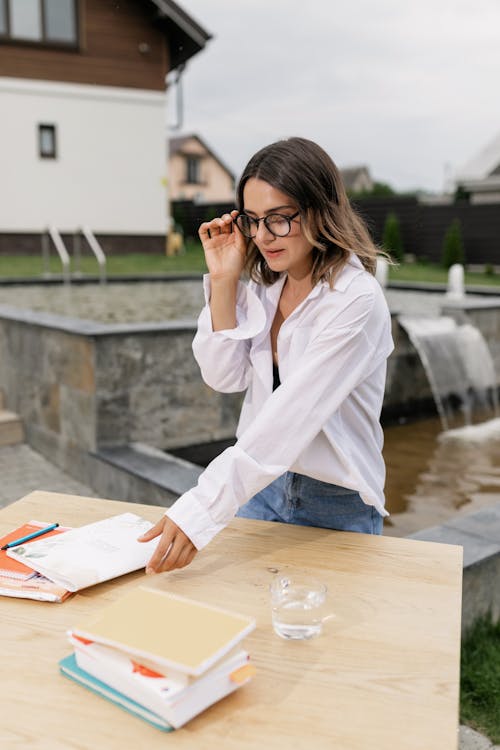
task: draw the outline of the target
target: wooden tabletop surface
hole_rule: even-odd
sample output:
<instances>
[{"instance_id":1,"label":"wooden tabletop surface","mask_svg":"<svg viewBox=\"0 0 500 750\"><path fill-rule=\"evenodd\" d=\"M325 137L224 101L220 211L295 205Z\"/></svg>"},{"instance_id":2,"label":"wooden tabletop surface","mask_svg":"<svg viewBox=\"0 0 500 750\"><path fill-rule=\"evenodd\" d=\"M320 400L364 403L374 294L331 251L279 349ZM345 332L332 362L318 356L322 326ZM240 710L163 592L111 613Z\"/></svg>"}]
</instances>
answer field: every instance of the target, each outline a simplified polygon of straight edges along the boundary
<instances>
[{"instance_id":1,"label":"wooden tabletop surface","mask_svg":"<svg viewBox=\"0 0 500 750\"><path fill-rule=\"evenodd\" d=\"M33 750L114 750L172 748L211 750L322 748L346 750L457 750L462 559L462 547L388 537L379 537L236 518L186 569L150 577L140 571L82 591L60 604L1 598L0 634L2 651L0 746L6 750L23 747ZM71 652L64 633L84 617L143 581L161 588L229 608L257 618L257 629L244 641L258 672L252 681L173 733L165 734L59 675L58 661ZM294 569L313 573L328 585L329 606L334 617L325 624L322 636L309 641L286 641L274 635L271 624L268 587L275 573ZM0 536L30 519L77 526L130 510L154 522L162 515L162 508L38 491L0 510Z\"/></svg>"}]
</instances>

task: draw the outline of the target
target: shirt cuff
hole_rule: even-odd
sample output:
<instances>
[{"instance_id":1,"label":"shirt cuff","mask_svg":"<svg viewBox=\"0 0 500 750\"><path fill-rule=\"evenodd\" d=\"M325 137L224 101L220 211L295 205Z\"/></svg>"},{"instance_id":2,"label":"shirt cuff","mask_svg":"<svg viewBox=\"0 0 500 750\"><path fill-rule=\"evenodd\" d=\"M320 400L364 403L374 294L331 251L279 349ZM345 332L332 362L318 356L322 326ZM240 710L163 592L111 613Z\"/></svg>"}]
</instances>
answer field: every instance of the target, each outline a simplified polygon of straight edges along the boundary
<instances>
[{"instance_id":1,"label":"shirt cuff","mask_svg":"<svg viewBox=\"0 0 500 750\"><path fill-rule=\"evenodd\" d=\"M266 323L266 316L264 306L256 294L251 290L243 282L239 281L237 289L236 312L237 326L232 329L226 329L214 332L212 326L209 304L211 292L210 281L210 274L205 274L203 278L203 284L206 303L206 306L200 317L199 324L205 323L210 328L209 332L218 337L236 340L255 338L264 328Z\"/></svg>"},{"instance_id":2,"label":"shirt cuff","mask_svg":"<svg viewBox=\"0 0 500 750\"><path fill-rule=\"evenodd\" d=\"M199 551L208 544L225 526L225 524L216 524L206 510L196 499L191 492L188 491L177 500L165 513L189 538Z\"/></svg>"}]
</instances>

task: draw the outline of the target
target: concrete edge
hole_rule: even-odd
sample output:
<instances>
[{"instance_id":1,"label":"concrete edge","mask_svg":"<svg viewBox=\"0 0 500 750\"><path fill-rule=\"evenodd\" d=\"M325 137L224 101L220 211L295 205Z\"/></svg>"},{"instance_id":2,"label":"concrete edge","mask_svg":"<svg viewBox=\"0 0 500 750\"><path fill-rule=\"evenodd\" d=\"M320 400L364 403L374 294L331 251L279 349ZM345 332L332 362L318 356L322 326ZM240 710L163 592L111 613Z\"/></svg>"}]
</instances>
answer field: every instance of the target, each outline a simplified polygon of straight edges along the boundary
<instances>
[{"instance_id":1,"label":"concrete edge","mask_svg":"<svg viewBox=\"0 0 500 750\"><path fill-rule=\"evenodd\" d=\"M462 604L462 636L466 633L480 616L490 616L494 622L500 621L500 502L495 505L439 525L411 534L408 538L424 541L428 541L462 546L464 551Z\"/></svg>"}]
</instances>

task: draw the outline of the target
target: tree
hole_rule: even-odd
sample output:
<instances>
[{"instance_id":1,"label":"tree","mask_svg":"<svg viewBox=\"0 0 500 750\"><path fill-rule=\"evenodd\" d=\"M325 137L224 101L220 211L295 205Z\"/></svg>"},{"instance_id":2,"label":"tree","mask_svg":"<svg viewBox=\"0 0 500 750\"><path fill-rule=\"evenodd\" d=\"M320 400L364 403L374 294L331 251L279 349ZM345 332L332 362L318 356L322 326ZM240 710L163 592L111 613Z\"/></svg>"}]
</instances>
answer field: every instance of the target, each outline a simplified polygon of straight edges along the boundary
<instances>
[{"instance_id":1,"label":"tree","mask_svg":"<svg viewBox=\"0 0 500 750\"><path fill-rule=\"evenodd\" d=\"M392 187L386 183L374 181L372 188L358 191L348 191L349 197L353 199L381 197L391 197L397 194Z\"/></svg>"},{"instance_id":2,"label":"tree","mask_svg":"<svg viewBox=\"0 0 500 750\"><path fill-rule=\"evenodd\" d=\"M404 251L400 228L400 222L398 216L392 212L387 215L384 226L382 242L383 247L395 260L399 262L403 261L404 255Z\"/></svg>"},{"instance_id":3,"label":"tree","mask_svg":"<svg viewBox=\"0 0 500 750\"><path fill-rule=\"evenodd\" d=\"M461 224L459 219L455 218L449 226L444 238L442 256L442 264L447 270L455 263L464 264L465 258L464 246L462 237Z\"/></svg>"}]
</instances>

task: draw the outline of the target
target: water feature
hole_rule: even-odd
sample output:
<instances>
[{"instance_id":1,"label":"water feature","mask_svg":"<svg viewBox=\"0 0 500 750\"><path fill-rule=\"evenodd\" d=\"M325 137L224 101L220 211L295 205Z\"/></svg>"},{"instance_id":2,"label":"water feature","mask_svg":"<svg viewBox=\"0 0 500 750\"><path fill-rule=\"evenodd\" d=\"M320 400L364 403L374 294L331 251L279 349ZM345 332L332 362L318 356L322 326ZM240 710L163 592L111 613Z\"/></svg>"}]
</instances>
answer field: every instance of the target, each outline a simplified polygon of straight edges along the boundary
<instances>
[{"instance_id":1,"label":"water feature","mask_svg":"<svg viewBox=\"0 0 500 750\"><path fill-rule=\"evenodd\" d=\"M191 344L195 319L203 303L202 281L148 282L72 285L70 289L48 285L0 287L0 304L20 309L19 320L26 320L25 308L81 319L98 321L95 326L77 325L68 350L70 336L35 327L31 331L0 315L0 381L12 406L25 404L27 418L40 420L39 441L48 433L61 454L68 439L79 445L84 437L92 448L92 441L118 440L143 442L162 450L185 446L187 459L195 441L201 443L195 463L204 464L208 440L219 441L213 448L220 452L225 446L239 409L220 404L201 382L196 364L192 361ZM440 418L384 427L388 506L391 516L385 526L385 533L403 535L498 501L500 482L500 439L489 433L481 444L466 431L462 442L448 441ZM438 322L447 296L441 293L388 289L384 289L391 309L404 311L406 318L418 319L418 331L442 325L441 342L461 328L454 362L462 352L466 361L444 370L443 381L448 382L453 368L472 380L476 390L488 389L491 379L484 364L488 352L481 354L475 328L454 321ZM396 373L389 383L389 392L397 394L396 381L402 378L415 388L417 356L407 337L395 323L397 349L391 359ZM30 362L19 358L33 347L41 364L29 382L22 379L30 370ZM500 326L499 301L489 324L489 344L494 348ZM427 355L432 365L443 356L442 344ZM484 297L466 296L478 306L477 314L483 314ZM178 332L175 325L180 317L194 322ZM431 394L422 368L418 365L428 398ZM471 403L472 423L478 419L476 403ZM206 425L205 434L198 434L199 425ZM51 458L51 444L47 443L47 458ZM460 423L466 420L459 406ZM186 429L196 422L193 433ZM451 417L447 426L456 426Z\"/></svg>"},{"instance_id":2,"label":"water feature","mask_svg":"<svg viewBox=\"0 0 500 750\"><path fill-rule=\"evenodd\" d=\"M446 431L458 418L464 424L472 424L475 414L479 413L481 419L495 416L498 410L497 379L491 355L487 345L480 331L468 323L460 325L451 317L416 317L400 315L398 321L407 332L419 355L429 380L443 428Z\"/></svg>"},{"instance_id":3,"label":"water feature","mask_svg":"<svg viewBox=\"0 0 500 750\"><path fill-rule=\"evenodd\" d=\"M494 419L480 424L443 431L439 417L384 427L384 456L387 470L386 501L390 516L384 523L384 535L405 536L425 528L438 525L458 516L465 515L498 503L500 499L500 419Z\"/></svg>"},{"instance_id":4,"label":"water feature","mask_svg":"<svg viewBox=\"0 0 500 750\"><path fill-rule=\"evenodd\" d=\"M460 264L454 264L449 268L446 296L448 300L461 300L465 298L464 275L464 267Z\"/></svg>"},{"instance_id":5,"label":"water feature","mask_svg":"<svg viewBox=\"0 0 500 750\"><path fill-rule=\"evenodd\" d=\"M378 281L383 289L386 289L388 284L389 270L389 265L387 260L382 257L378 257L376 265L376 272L375 276Z\"/></svg>"}]
</instances>

